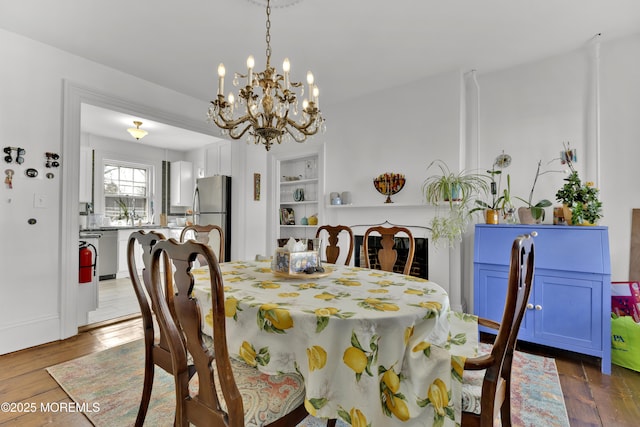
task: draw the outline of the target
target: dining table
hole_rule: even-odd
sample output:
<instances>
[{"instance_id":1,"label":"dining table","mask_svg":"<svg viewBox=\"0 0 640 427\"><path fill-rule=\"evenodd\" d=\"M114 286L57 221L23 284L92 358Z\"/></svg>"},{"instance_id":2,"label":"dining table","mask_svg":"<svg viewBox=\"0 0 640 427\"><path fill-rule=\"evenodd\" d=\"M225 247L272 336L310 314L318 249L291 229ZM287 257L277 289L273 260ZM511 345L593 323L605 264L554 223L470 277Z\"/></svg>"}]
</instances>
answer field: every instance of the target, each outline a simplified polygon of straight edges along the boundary
<instances>
[{"instance_id":1,"label":"dining table","mask_svg":"<svg viewBox=\"0 0 640 427\"><path fill-rule=\"evenodd\" d=\"M275 273L268 261L237 261L220 263L224 286L227 340L230 355L270 375L295 371L304 378L306 410L315 417L342 420L351 426L453 426L460 423L462 395L462 374L465 358L477 355L478 336L476 316L451 311L447 292L431 280L391 272L348 266L324 264L324 272L292 274ZM211 289L208 267L193 268L195 297L201 310L203 334L212 335Z\"/></svg>"}]
</instances>

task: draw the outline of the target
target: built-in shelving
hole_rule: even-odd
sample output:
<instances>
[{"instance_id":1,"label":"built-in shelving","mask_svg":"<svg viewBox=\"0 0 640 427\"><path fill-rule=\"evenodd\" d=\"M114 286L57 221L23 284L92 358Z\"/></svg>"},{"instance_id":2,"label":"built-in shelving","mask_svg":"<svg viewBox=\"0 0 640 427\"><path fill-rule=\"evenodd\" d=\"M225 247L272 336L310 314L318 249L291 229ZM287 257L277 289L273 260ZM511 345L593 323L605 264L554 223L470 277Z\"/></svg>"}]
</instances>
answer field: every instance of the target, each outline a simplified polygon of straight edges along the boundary
<instances>
[{"instance_id":1,"label":"built-in shelving","mask_svg":"<svg viewBox=\"0 0 640 427\"><path fill-rule=\"evenodd\" d=\"M274 242L278 239L295 238L314 238L318 225L303 224L303 217L308 221L312 215L316 215L318 219L318 224L323 224L324 198L323 180L324 158L324 147L320 145L309 145L294 152L280 153L275 152L271 155L269 164L271 177L270 184L273 196L270 208L270 222L273 226L268 234L268 240ZM293 224L286 224L283 218L282 210L293 211ZM296 194L296 190L304 192L304 199L298 200L301 194Z\"/></svg>"}]
</instances>

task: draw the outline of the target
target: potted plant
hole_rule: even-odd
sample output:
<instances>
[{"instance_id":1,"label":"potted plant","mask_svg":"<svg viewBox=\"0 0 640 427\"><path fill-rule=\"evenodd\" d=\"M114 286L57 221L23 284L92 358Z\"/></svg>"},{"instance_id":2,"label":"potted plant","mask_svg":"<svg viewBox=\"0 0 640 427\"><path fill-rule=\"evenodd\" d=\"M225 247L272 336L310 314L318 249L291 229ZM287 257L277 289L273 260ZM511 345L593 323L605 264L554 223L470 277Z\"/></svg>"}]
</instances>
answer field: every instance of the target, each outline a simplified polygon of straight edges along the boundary
<instances>
[{"instance_id":1,"label":"potted plant","mask_svg":"<svg viewBox=\"0 0 640 427\"><path fill-rule=\"evenodd\" d=\"M480 192L486 192L488 188L485 179L480 175L463 171L456 173L451 172L446 163L441 160L434 160L427 168L427 170L435 166L439 167L440 173L427 177L423 184L422 189L426 202L436 206L446 201L451 207L455 203L460 205L466 205L471 199L475 195Z\"/></svg>"},{"instance_id":2,"label":"potted plant","mask_svg":"<svg viewBox=\"0 0 640 427\"><path fill-rule=\"evenodd\" d=\"M573 225L595 225L601 217L602 204L598 197L599 190L595 188L593 182L582 183L577 172L574 167L572 162L573 158L571 149L566 144L563 159L570 169L570 173L568 177L564 179L565 183L561 189L557 191L556 196L557 201L563 203L563 209L566 223Z\"/></svg>"},{"instance_id":3,"label":"potted plant","mask_svg":"<svg viewBox=\"0 0 640 427\"><path fill-rule=\"evenodd\" d=\"M507 175L507 183L506 187L503 192L501 204L501 208L503 219L506 223L516 223L517 221L515 217L515 208L512 202L511 196L510 175Z\"/></svg>"},{"instance_id":4,"label":"potted plant","mask_svg":"<svg viewBox=\"0 0 640 427\"><path fill-rule=\"evenodd\" d=\"M532 203L535 187L539 176L543 175L550 172L556 172L551 170L540 172L542 163L541 159L538 163L536 174L533 183L528 199L526 200L517 196L515 197L527 204L525 205L527 206L518 208L518 216L522 224L528 224L541 223L545 218L545 212L544 207L550 207L552 203L546 199L539 200L535 205Z\"/></svg>"},{"instance_id":5,"label":"potted plant","mask_svg":"<svg viewBox=\"0 0 640 427\"><path fill-rule=\"evenodd\" d=\"M499 195L500 182L496 183L496 175L501 175L502 171L495 169L495 162L493 168L487 171L490 181L490 188L491 200L487 202L479 199L475 201L475 204L479 206L475 208L471 211L483 210L485 215L485 222L488 224L498 224L499 220L499 212L505 205L505 195L510 204L510 191L505 190L504 194Z\"/></svg>"},{"instance_id":6,"label":"potted plant","mask_svg":"<svg viewBox=\"0 0 640 427\"><path fill-rule=\"evenodd\" d=\"M443 160L435 160L428 165L427 170L437 167L440 172L427 177L423 183L422 189L426 202L437 207L444 205L448 207L446 215L441 215L437 212L432 219L430 225L432 233L432 241L436 246L439 241L446 240L449 246L453 246L456 242L461 240L462 235L466 229L472 218L470 206L470 201L480 193L486 193L489 189L484 176L463 170L457 173L452 172Z\"/></svg>"}]
</instances>

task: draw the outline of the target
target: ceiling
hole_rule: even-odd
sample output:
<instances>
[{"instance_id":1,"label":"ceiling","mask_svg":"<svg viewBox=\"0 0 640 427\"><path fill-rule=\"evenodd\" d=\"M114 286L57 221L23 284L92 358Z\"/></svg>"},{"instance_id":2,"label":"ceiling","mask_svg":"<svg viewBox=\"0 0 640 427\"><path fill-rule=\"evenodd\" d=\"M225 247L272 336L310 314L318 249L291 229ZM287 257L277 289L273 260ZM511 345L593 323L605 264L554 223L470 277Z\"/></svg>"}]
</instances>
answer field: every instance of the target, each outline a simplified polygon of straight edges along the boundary
<instances>
[{"instance_id":1,"label":"ceiling","mask_svg":"<svg viewBox=\"0 0 640 427\"><path fill-rule=\"evenodd\" d=\"M179 151L187 151L205 146L219 140L219 138L154 121L138 116L118 112L87 104L81 104L81 132L132 142L137 142L126 130L135 127L132 121L136 120L144 122L140 128L149 131L148 135L139 140L139 143L148 146Z\"/></svg>"},{"instance_id":2,"label":"ceiling","mask_svg":"<svg viewBox=\"0 0 640 427\"><path fill-rule=\"evenodd\" d=\"M344 102L374 91L396 87L440 72L477 69L480 74L567 52L587 45L600 32L604 41L638 33L640 29L640 0L393 0L272 0L271 27L272 64L279 70L285 56L290 59L292 80L305 82L306 70L312 70L320 90L321 106ZM231 75L235 71L244 73L246 57L252 53L256 59L256 69L263 70L265 65L265 19L264 0L202 0L168 1L146 0L114 0L99 2L80 0L21 0L0 2L0 27L202 100L212 100L217 87L217 65L223 61L227 70L227 88L231 87ZM144 124L150 134L143 140L151 142L152 128Z\"/></svg>"}]
</instances>

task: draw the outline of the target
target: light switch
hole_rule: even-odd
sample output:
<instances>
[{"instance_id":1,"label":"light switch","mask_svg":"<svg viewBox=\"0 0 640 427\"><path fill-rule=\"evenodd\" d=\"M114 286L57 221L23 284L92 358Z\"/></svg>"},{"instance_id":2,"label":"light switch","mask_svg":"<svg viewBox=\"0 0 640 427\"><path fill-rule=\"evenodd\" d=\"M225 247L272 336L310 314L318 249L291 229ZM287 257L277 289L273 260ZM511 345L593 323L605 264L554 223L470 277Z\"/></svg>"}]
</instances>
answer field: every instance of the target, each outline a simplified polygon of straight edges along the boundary
<instances>
[{"instance_id":1,"label":"light switch","mask_svg":"<svg viewBox=\"0 0 640 427\"><path fill-rule=\"evenodd\" d=\"M34 194L34 208L45 208L47 203L47 199L46 195L38 194Z\"/></svg>"}]
</instances>

